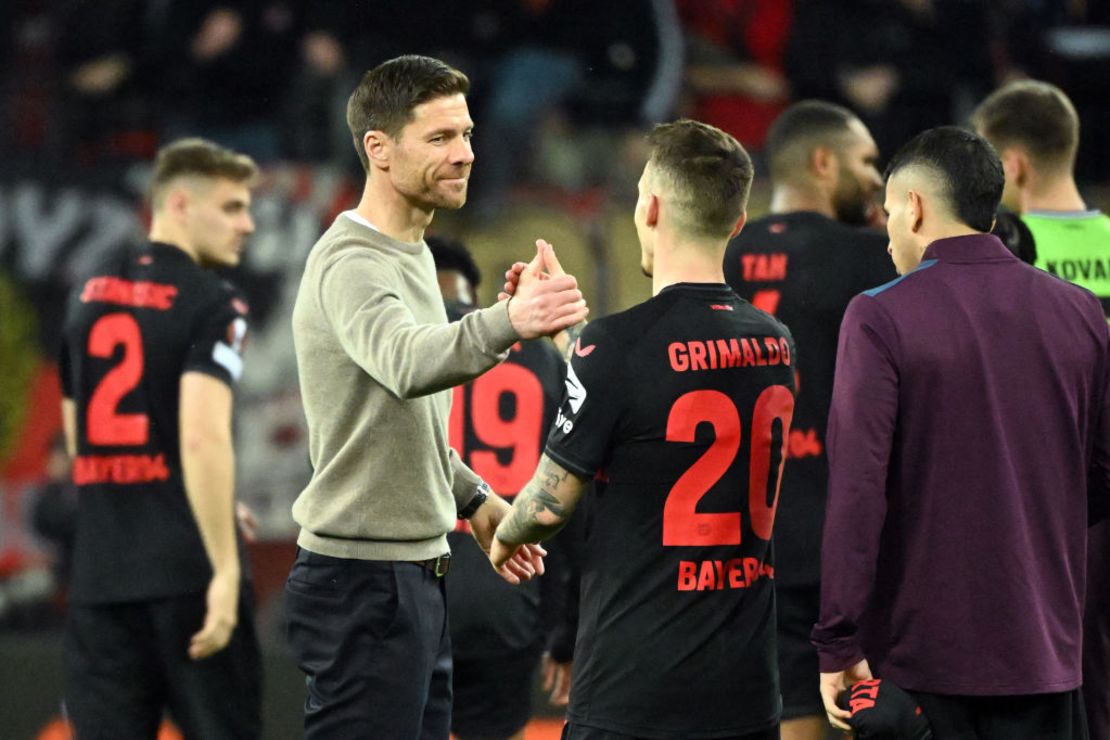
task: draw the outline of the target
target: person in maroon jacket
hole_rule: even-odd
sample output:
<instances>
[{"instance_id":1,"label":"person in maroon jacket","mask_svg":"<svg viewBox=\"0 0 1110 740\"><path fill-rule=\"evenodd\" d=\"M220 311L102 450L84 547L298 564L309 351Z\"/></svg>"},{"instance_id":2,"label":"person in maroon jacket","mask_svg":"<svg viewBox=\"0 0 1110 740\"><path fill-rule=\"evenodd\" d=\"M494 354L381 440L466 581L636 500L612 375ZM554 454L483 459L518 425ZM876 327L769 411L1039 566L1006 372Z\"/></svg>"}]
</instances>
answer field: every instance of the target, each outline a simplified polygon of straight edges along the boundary
<instances>
[{"instance_id":1,"label":"person in maroon jacket","mask_svg":"<svg viewBox=\"0 0 1110 740\"><path fill-rule=\"evenodd\" d=\"M940 127L916 136L892 159L886 174L889 249L901 278L857 296L848 307L841 329L828 434L830 481L822 556L821 616L812 636L820 661L822 695L831 724L845 730L848 713L834 705L837 691L872 674L911 691L938 738L1022 739L1087 738L1087 730L1079 691L1088 503L1101 508L1110 496L1110 335L1099 301L1089 292L1021 262L990 231L1005 179L999 157L982 138L956 127Z\"/></svg>"}]
</instances>

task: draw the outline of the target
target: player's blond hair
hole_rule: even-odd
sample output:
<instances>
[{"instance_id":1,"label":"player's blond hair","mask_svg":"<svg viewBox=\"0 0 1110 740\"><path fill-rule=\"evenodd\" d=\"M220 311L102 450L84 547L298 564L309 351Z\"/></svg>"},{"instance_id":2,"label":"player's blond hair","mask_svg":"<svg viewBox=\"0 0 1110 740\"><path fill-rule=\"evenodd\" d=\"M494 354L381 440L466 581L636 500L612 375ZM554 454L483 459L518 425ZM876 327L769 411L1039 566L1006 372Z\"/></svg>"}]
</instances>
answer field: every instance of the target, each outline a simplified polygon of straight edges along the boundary
<instances>
[{"instance_id":1,"label":"player's blond hair","mask_svg":"<svg viewBox=\"0 0 1110 740\"><path fill-rule=\"evenodd\" d=\"M199 177L213 179L226 179L238 183L252 183L258 176L258 166L250 157L201 138L185 138L173 142L160 149L155 160L150 191L151 202L154 208L160 207L170 184L183 177Z\"/></svg>"}]
</instances>

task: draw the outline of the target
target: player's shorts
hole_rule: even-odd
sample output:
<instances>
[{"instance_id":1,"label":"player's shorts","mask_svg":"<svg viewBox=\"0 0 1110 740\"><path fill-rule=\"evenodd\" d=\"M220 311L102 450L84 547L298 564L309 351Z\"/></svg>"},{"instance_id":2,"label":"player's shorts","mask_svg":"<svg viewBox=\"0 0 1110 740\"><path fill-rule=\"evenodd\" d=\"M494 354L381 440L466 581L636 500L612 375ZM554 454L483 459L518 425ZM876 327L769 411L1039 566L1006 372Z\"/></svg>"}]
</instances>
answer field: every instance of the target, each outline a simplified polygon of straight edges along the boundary
<instances>
[{"instance_id":1,"label":"player's shorts","mask_svg":"<svg viewBox=\"0 0 1110 740\"><path fill-rule=\"evenodd\" d=\"M783 701L782 719L786 720L815 715L824 717L825 713L819 690L819 669L816 651L810 642L811 631L818 618L820 593L819 585L776 587L777 637L780 684Z\"/></svg>"},{"instance_id":2,"label":"player's shorts","mask_svg":"<svg viewBox=\"0 0 1110 740\"><path fill-rule=\"evenodd\" d=\"M936 738L976 738L980 740L1089 740L1081 692L1077 689L1069 692L1049 694L1013 696L962 696L944 695L913 691L909 692L918 702Z\"/></svg>"},{"instance_id":3,"label":"player's shorts","mask_svg":"<svg viewBox=\"0 0 1110 740\"><path fill-rule=\"evenodd\" d=\"M461 740L504 740L522 729L532 716L532 694L542 646L538 645L533 648L502 656L481 656L473 658L454 658L452 723L452 732Z\"/></svg>"},{"instance_id":4,"label":"player's shorts","mask_svg":"<svg viewBox=\"0 0 1110 740\"><path fill-rule=\"evenodd\" d=\"M191 636L201 629L206 611L206 593L134 602L94 605L70 605L65 638L65 701L67 713L78 738L128 738L155 737L166 708L185 737L219 740L249 740L261 736L261 661L254 628L251 589L245 588L240 600L238 624L227 647L204 660L192 660L187 653Z\"/></svg>"},{"instance_id":5,"label":"player's shorts","mask_svg":"<svg viewBox=\"0 0 1110 740\"><path fill-rule=\"evenodd\" d=\"M561 738L565 740L648 740L640 737L621 734L607 730L587 726L568 721L564 726ZM739 736L718 738L717 740L779 740L780 734L778 724L772 728Z\"/></svg>"}]
</instances>

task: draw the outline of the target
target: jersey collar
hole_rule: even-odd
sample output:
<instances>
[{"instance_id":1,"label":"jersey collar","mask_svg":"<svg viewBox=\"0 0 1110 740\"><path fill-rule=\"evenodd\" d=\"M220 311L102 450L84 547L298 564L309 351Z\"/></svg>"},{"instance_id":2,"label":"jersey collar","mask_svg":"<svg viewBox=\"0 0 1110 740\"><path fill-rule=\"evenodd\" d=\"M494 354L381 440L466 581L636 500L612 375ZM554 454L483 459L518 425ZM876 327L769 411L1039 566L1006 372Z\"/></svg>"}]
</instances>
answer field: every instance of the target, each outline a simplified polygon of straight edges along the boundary
<instances>
[{"instance_id":1,"label":"jersey collar","mask_svg":"<svg viewBox=\"0 0 1110 740\"><path fill-rule=\"evenodd\" d=\"M1011 251L993 234L975 234L939 239L929 244L922 256L922 261L933 259L954 263L974 263L1017 260Z\"/></svg>"}]
</instances>

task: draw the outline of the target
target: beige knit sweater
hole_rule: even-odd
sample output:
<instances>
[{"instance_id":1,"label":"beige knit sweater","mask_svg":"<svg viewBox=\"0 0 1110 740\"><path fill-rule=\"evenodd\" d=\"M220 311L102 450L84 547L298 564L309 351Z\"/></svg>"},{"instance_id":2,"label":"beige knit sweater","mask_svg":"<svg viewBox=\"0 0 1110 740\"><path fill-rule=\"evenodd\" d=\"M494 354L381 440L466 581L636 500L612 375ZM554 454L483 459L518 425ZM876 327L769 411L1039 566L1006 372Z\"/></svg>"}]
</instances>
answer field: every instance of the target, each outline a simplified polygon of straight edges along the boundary
<instances>
[{"instance_id":1,"label":"beige knit sweater","mask_svg":"<svg viewBox=\"0 0 1110 740\"><path fill-rule=\"evenodd\" d=\"M446 533L453 527L456 515L471 499L480 480L448 446L447 429L452 387L466 382L495 366L519 338L510 323L504 302L469 314L461 321L448 325L432 258L425 243L408 244L387 237L350 212L340 215L309 254L293 313L293 331L301 389L308 427L312 478L293 505L293 517L302 529L297 544L313 552L338 557L373 560L422 560L447 552Z\"/></svg>"}]
</instances>

